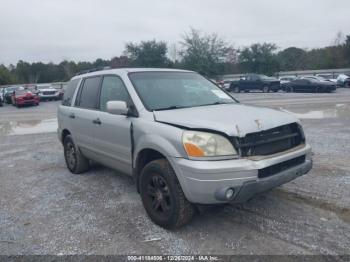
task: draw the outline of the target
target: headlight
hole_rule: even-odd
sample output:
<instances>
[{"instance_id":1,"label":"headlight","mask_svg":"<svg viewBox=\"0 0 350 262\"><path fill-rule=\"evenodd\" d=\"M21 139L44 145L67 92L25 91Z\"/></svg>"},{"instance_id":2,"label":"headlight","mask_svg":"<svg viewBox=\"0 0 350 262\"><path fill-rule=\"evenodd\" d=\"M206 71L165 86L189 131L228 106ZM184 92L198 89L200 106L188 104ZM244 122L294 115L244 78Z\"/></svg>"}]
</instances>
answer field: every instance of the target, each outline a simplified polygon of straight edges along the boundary
<instances>
[{"instance_id":1,"label":"headlight","mask_svg":"<svg viewBox=\"0 0 350 262\"><path fill-rule=\"evenodd\" d=\"M216 157L233 156L238 155L232 144L224 137L213 133L209 133L196 131L184 131L182 139L185 150L188 156L197 158L206 157Z\"/></svg>"}]
</instances>

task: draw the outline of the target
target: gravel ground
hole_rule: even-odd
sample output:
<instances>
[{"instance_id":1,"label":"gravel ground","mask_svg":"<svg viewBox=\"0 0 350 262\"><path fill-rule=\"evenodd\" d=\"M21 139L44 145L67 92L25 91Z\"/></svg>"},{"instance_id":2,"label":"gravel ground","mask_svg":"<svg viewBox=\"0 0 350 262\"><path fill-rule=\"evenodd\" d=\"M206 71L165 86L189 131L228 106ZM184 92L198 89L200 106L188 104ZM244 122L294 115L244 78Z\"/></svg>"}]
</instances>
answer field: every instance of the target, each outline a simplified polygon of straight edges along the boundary
<instances>
[{"instance_id":1,"label":"gravel ground","mask_svg":"<svg viewBox=\"0 0 350 262\"><path fill-rule=\"evenodd\" d=\"M209 206L187 226L177 231L167 231L155 225L148 219L131 178L109 169L96 165L89 172L82 175L71 175L65 166L62 150L55 133L55 119L58 102L41 103L39 107L17 108L7 105L0 110L0 254L6 255L27 254L159 254L323 254L334 255L350 254L350 89L339 89L333 94L246 93L234 95L244 103L266 106L291 112L301 118L307 138L313 147L315 166L309 174L255 198L245 204L237 206Z\"/></svg>"}]
</instances>

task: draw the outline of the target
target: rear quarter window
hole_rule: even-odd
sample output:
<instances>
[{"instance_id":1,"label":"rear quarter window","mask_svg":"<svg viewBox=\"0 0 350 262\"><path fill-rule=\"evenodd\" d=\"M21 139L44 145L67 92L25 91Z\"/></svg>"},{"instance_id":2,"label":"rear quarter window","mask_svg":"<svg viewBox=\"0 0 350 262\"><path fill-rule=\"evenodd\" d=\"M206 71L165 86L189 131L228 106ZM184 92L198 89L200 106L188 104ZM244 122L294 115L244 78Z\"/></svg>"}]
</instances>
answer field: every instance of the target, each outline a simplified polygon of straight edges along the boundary
<instances>
[{"instance_id":1,"label":"rear quarter window","mask_svg":"<svg viewBox=\"0 0 350 262\"><path fill-rule=\"evenodd\" d=\"M69 82L65 90L62 101L62 105L67 106L71 106L73 96L77 88L80 81L80 79L74 79Z\"/></svg>"}]
</instances>

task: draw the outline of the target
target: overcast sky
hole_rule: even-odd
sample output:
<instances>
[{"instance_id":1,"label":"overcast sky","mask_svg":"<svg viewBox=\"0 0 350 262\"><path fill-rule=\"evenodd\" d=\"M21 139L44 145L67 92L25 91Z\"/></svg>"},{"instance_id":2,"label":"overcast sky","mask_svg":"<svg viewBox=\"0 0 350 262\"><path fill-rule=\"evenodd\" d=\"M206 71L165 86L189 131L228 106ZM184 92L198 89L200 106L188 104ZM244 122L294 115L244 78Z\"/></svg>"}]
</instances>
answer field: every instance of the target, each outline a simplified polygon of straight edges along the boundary
<instances>
[{"instance_id":1,"label":"overcast sky","mask_svg":"<svg viewBox=\"0 0 350 262\"><path fill-rule=\"evenodd\" d=\"M280 48L295 46L305 48L320 47L331 44L339 30L350 35L350 0L220 0L38 0L0 0L0 64L16 63L19 59L27 61L59 62L65 59L79 61L92 61L98 58L110 59L111 57L121 55L126 42L156 39L165 41L172 44L180 40L182 35L192 27L208 33L216 32L227 41L238 47L264 41L276 43Z\"/></svg>"}]
</instances>

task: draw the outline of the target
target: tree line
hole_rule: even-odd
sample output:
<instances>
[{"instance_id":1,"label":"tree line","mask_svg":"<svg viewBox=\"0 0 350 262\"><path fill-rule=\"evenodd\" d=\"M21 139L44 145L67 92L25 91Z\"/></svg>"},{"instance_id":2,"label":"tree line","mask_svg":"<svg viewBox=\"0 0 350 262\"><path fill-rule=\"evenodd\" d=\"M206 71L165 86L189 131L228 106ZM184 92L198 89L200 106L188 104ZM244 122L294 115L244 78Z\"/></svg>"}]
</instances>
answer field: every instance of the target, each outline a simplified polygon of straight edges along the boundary
<instances>
[{"instance_id":1,"label":"tree line","mask_svg":"<svg viewBox=\"0 0 350 262\"><path fill-rule=\"evenodd\" d=\"M331 46L309 50L296 47L290 47L280 51L275 43L257 43L241 48L236 48L222 39L216 34L206 34L192 28L188 33L184 35L179 43L169 47L166 42L153 40L136 43L127 43L121 56L114 57L109 60L98 59L93 62L85 62L63 61L59 64L38 62L30 63L21 60L15 65L6 66L0 64L0 85L19 83L40 83L66 81L78 73L97 68L109 67L113 68L132 67L141 67L176 68L194 70L208 77L214 77L225 74L246 73L251 72L271 75L279 71L287 71L313 69L321 69L350 67L350 35L344 37L339 33Z\"/></svg>"}]
</instances>

